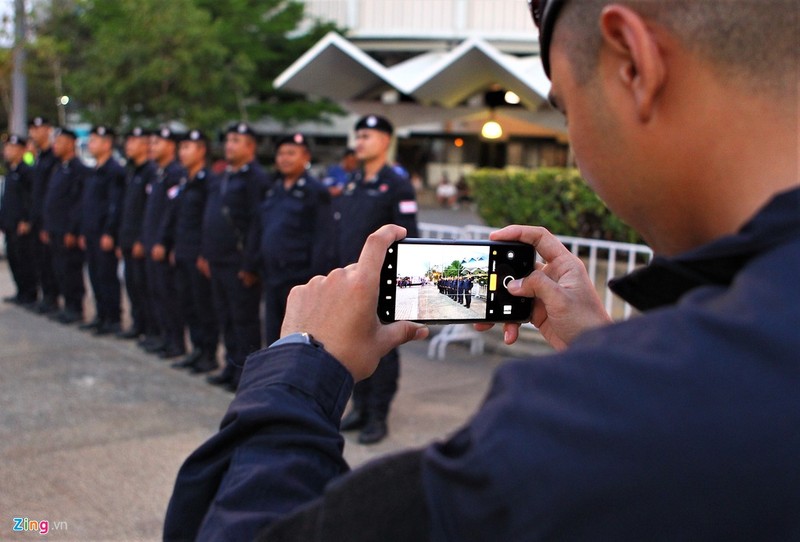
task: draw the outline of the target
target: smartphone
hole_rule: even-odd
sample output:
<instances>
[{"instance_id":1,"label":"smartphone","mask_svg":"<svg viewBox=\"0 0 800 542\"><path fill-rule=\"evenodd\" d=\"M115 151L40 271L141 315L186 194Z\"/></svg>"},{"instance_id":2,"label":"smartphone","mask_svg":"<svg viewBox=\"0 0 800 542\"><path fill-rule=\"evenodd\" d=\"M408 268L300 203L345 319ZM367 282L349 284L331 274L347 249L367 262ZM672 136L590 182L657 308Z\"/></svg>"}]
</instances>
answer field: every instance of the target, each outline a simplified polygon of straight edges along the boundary
<instances>
[{"instance_id":1,"label":"smartphone","mask_svg":"<svg viewBox=\"0 0 800 542\"><path fill-rule=\"evenodd\" d=\"M513 296L505 288L511 280L528 276L534 270L535 256L533 247L522 243L483 241L426 239L405 239L395 243L387 250L382 269L377 313L381 321L387 323L400 320L408 320L431 324L481 322L521 322L530 319L533 299Z\"/></svg>"}]
</instances>

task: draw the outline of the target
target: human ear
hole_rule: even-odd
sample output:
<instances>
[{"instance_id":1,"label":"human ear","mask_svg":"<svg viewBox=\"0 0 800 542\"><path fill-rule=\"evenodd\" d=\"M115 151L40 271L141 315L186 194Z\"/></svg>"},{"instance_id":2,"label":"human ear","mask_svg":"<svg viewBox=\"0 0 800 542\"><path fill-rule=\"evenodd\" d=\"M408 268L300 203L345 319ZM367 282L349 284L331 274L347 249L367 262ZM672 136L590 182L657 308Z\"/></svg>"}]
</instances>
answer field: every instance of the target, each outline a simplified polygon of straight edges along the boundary
<instances>
[{"instance_id":1,"label":"human ear","mask_svg":"<svg viewBox=\"0 0 800 542\"><path fill-rule=\"evenodd\" d=\"M600 28L604 46L611 54L611 61L616 63L616 72L620 81L628 90L634 101L637 115L642 122L648 122L654 113L656 101L666 81L667 69L657 33L634 11L624 6L610 5L603 9L600 20Z\"/></svg>"}]
</instances>

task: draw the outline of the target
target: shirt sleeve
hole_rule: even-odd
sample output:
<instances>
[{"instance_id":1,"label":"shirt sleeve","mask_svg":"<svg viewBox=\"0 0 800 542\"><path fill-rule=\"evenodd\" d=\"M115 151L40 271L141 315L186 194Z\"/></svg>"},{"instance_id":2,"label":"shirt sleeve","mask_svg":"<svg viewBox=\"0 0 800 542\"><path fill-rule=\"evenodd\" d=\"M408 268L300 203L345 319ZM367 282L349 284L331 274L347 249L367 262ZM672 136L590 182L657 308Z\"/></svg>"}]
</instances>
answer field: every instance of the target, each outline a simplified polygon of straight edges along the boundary
<instances>
[{"instance_id":1,"label":"shirt sleeve","mask_svg":"<svg viewBox=\"0 0 800 542\"><path fill-rule=\"evenodd\" d=\"M251 540L261 529L300 506L318 497L330 480L348 471L348 467L342 456L343 440L339 432L340 419L353 385L352 378L344 367L322 349L307 345L284 345L255 353L248 359L238 393L222 422L220 431L190 456L180 470L165 521L164 540Z\"/></svg>"},{"instance_id":2,"label":"shirt sleeve","mask_svg":"<svg viewBox=\"0 0 800 542\"><path fill-rule=\"evenodd\" d=\"M407 229L407 237L412 238L419 237L417 218L418 205L416 199L414 189L410 182L406 179L402 178L398 178L396 187L395 200L393 204L393 223Z\"/></svg>"}]
</instances>

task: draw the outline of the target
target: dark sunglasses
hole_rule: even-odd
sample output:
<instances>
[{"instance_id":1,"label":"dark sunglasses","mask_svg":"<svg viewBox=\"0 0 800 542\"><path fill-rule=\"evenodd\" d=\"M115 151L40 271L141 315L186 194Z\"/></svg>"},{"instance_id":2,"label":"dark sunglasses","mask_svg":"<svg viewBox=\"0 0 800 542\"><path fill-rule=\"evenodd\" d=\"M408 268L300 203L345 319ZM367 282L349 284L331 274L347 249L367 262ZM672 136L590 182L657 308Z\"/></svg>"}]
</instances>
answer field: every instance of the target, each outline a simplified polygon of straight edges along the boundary
<instances>
[{"instance_id":1,"label":"dark sunglasses","mask_svg":"<svg viewBox=\"0 0 800 542\"><path fill-rule=\"evenodd\" d=\"M539 31L540 54L546 75L550 77L549 49L556 20L561 9L566 0L528 0L529 7L534 23Z\"/></svg>"}]
</instances>

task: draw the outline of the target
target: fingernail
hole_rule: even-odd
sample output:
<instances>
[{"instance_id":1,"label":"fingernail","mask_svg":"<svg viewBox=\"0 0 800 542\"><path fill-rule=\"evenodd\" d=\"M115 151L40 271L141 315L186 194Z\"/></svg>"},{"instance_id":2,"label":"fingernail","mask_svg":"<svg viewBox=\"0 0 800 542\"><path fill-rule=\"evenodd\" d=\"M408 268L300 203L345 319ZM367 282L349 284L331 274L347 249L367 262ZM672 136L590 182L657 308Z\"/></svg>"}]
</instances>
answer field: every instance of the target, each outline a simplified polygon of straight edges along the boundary
<instances>
[{"instance_id":1,"label":"fingernail","mask_svg":"<svg viewBox=\"0 0 800 542\"><path fill-rule=\"evenodd\" d=\"M522 286L522 279L516 279L509 282L508 287L509 290L514 289L520 289Z\"/></svg>"},{"instance_id":2,"label":"fingernail","mask_svg":"<svg viewBox=\"0 0 800 542\"><path fill-rule=\"evenodd\" d=\"M504 334L504 342L507 343L510 341L510 333L509 331L505 331Z\"/></svg>"}]
</instances>

